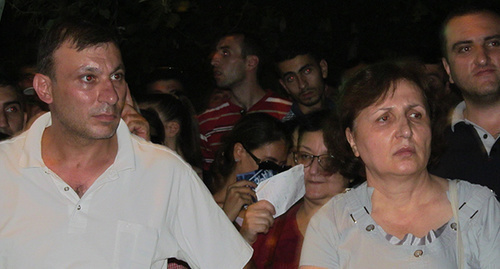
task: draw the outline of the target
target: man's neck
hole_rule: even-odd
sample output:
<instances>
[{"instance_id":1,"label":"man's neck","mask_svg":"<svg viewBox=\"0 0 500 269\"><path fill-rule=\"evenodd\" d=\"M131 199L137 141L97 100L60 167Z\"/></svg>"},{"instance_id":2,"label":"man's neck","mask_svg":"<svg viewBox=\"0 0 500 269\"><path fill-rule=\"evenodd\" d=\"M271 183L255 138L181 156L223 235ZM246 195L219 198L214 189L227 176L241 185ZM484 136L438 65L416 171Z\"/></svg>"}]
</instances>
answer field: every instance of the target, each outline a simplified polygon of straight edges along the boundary
<instances>
[{"instance_id":1,"label":"man's neck","mask_svg":"<svg viewBox=\"0 0 500 269\"><path fill-rule=\"evenodd\" d=\"M86 191L95 181L114 161L118 150L118 143L116 133L112 138L95 140L72 137L51 126L46 128L42 136L41 148L42 158L46 166L50 169L75 190L81 198Z\"/></svg>"},{"instance_id":2,"label":"man's neck","mask_svg":"<svg viewBox=\"0 0 500 269\"><path fill-rule=\"evenodd\" d=\"M256 82L246 82L232 88L233 95L231 98L231 102L240 106L247 110L257 103L258 101L262 99L267 92Z\"/></svg>"},{"instance_id":3,"label":"man's neck","mask_svg":"<svg viewBox=\"0 0 500 269\"><path fill-rule=\"evenodd\" d=\"M326 100L323 96L323 99L319 102L311 106L306 106L302 104L298 103L298 106L301 112L305 115L306 115L313 112L318 111L322 109L327 109L327 105Z\"/></svg>"},{"instance_id":4,"label":"man's neck","mask_svg":"<svg viewBox=\"0 0 500 269\"><path fill-rule=\"evenodd\" d=\"M466 105L466 109L464 111L464 118L478 125L484 129L489 133L495 137L498 137L500 134L500 101L497 102L490 105L481 105L465 100Z\"/></svg>"}]
</instances>

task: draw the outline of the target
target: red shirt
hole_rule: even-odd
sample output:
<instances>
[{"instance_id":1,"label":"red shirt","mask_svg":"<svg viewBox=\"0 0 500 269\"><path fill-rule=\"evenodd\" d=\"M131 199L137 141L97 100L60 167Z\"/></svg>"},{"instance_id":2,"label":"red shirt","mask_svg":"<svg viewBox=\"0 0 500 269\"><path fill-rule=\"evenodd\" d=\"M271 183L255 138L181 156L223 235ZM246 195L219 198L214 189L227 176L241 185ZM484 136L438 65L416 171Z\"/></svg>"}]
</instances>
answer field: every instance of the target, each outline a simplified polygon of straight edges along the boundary
<instances>
[{"instance_id":1,"label":"red shirt","mask_svg":"<svg viewBox=\"0 0 500 269\"><path fill-rule=\"evenodd\" d=\"M262 98L247 111L246 111L241 107L230 102L226 102L217 107L207 110L198 116L199 127L201 139L201 143L203 159L203 169L208 170L214 159L217 150L221 143L220 143L222 136L231 131L236 122L245 114L248 113L263 112L271 115L281 120L290 110L292 103L288 100L282 98L269 90L263 98Z\"/></svg>"},{"instance_id":2,"label":"red shirt","mask_svg":"<svg viewBox=\"0 0 500 269\"><path fill-rule=\"evenodd\" d=\"M303 235L299 231L296 218L298 210L303 203L303 199L291 208L283 215L277 218L267 234L260 234L253 245L254 251L252 259L257 269L258 268L288 268L298 268L299 264L302 245L304 239Z\"/></svg>"}]
</instances>

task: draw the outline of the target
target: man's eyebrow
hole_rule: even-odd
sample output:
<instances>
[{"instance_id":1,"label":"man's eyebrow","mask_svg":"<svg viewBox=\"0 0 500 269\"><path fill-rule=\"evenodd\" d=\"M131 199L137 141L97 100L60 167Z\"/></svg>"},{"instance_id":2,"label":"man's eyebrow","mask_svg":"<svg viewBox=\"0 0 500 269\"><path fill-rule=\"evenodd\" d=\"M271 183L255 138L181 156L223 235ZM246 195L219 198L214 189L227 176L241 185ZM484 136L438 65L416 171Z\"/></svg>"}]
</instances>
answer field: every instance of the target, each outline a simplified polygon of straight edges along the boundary
<instances>
[{"instance_id":1,"label":"man's eyebrow","mask_svg":"<svg viewBox=\"0 0 500 269\"><path fill-rule=\"evenodd\" d=\"M9 101L4 103L3 105L4 107L7 106L11 105L16 104L20 106L21 105L20 101L14 100L16 101Z\"/></svg>"},{"instance_id":2,"label":"man's eyebrow","mask_svg":"<svg viewBox=\"0 0 500 269\"><path fill-rule=\"evenodd\" d=\"M79 69L82 71L96 73L102 73L102 71L98 68L90 66L85 66ZM126 70L123 64L124 63L120 64L111 72L114 73L120 70Z\"/></svg>"},{"instance_id":3,"label":"man's eyebrow","mask_svg":"<svg viewBox=\"0 0 500 269\"><path fill-rule=\"evenodd\" d=\"M222 47L217 48L217 50L228 49L230 49L230 47L226 45L224 46L220 46Z\"/></svg>"},{"instance_id":4,"label":"man's eyebrow","mask_svg":"<svg viewBox=\"0 0 500 269\"><path fill-rule=\"evenodd\" d=\"M307 64L303 66L299 69L298 73L299 71L299 73L308 68L312 66L312 64ZM290 75L295 74L295 72L291 71L287 72L282 75L282 78L284 78Z\"/></svg>"},{"instance_id":5,"label":"man's eyebrow","mask_svg":"<svg viewBox=\"0 0 500 269\"><path fill-rule=\"evenodd\" d=\"M453 44L452 48L453 50L457 47L461 45L467 44L471 44L474 42L471 40L465 40L463 41L459 41ZM488 36L484 38L484 41L489 41L493 39L500 39L500 34L495 34L497 35Z\"/></svg>"},{"instance_id":6,"label":"man's eyebrow","mask_svg":"<svg viewBox=\"0 0 500 269\"><path fill-rule=\"evenodd\" d=\"M314 65L310 64L307 64L305 65L299 69L299 72L301 72L308 68L312 67Z\"/></svg>"},{"instance_id":7,"label":"man's eyebrow","mask_svg":"<svg viewBox=\"0 0 500 269\"><path fill-rule=\"evenodd\" d=\"M282 75L282 78L286 78L287 76L295 74L295 72L291 71L287 72Z\"/></svg>"},{"instance_id":8,"label":"man's eyebrow","mask_svg":"<svg viewBox=\"0 0 500 269\"><path fill-rule=\"evenodd\" d=\"M472 44L474 42L471 40L465 40L463 41L459 41L453 44L452 49L453 50L454 50L459 46L468 44Z\"/></svg>"},{"instance_id":9,"label":"man's eyebrow","mask_svg":"<svg viewBox=\"0 0 500 269\"><path fill-rule=\"evenodd\" d=\"M486 41L488 41L494 39L500 39L500 34L496 34L496 35L489 36L484 39Z\"/></svg>"},{"instance_id":10,"label":"man's eyebrow","mask_svg":"<svg viewBox=\"0 0 500 269\"><path fill-rule=\"evenodd\" d=\"M119 65L114 69L112 73L116 73L118 71L125 71L125 67L124 64L121 64Z\"/></svg>"}]
</instances>

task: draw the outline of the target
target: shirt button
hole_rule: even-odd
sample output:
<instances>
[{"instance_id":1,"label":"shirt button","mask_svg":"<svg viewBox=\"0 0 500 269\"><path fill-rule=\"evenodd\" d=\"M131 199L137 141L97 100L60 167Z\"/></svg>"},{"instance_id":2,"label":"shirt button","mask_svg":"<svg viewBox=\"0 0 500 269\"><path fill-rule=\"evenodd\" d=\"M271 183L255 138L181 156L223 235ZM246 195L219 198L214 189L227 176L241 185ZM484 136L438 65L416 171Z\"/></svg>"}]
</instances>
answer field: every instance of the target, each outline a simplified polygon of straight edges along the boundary
<instances>
[{"instance_id":1,"label":"shirt button","mask_svg":"<svg viewBox=\"0 0 500 269\"><path fill-rule=\"evenodd\" d=\"M366 227L366 231L370 231L369 232L373 230L375 229L373 228L375 228L373 224L371 224Z\"/></svg>"},{"instance_id":2,"label":"shirt button","mask_svg":"<svg viewBox=\"0 0 500 269\"><path fill-rule=\"evenodd\" d=\"M77 205L77 210L80 210L81 209L81 205Z\"/></svg>"},{"instance_id":3,"label":"shirt button","mask_svg":"<svg viewBox=\"0 0 500 269\"><path fill-rule=\"evenodd\" d=\"M485 133L483 136L484 139L487 139L488 137L487 133L486 135Z\"/></svg>"},{"instance_id":4,"label":"shirt button","mask_svg":"<svg viewBox=\"0 0 500 269\"><path fill-rule=\"evenodd\" d=\"M457 231L457 223L453 222L455 223L451 223L450 227L455 231Z\"/></svg>"},{"instance_id":5,"label":"shirt button","mask_svg":"<svg viewBox=\"0 0 500 269\"><path fill-rule=\"evenodd\" d=\"M69 187L67 185L65 188L64 186L64 191L69 191Z\"/></svg>"},{"instance_id":6,"label":"shirt button","mask_svg":"<svg viewBox=\"0 0 500 269\"><path fill-rule=\"evenodd\" d=\"M423 251L421 250L417 250L414 252L414 256L417 257L417 258L422 256L423 255Z\"/></svg>"}]
</instances>

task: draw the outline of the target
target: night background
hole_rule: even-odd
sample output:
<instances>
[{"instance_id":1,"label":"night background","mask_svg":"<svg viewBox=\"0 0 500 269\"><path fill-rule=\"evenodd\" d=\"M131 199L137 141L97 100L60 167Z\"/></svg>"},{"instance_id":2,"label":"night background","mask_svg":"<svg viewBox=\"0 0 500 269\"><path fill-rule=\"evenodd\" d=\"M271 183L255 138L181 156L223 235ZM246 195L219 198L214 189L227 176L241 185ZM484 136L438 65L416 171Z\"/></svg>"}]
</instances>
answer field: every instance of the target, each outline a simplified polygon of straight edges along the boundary
<instances>
[{"instance_id":1,"label":"night background","mask_svg":"<svg viewBox=\"0 0 500 269\"><path fill-rule=\"evenodd\" d=\"M185 76L188 93L199 112L203 109L207 98L214 87L209 58L213 45L221 34L236 30L248 32L260 38L271 54L283 40L299 39L303 42L311 42L320 48L329 64L329 85L338 85L341 71L360 62L368 63L384 59L413 56L436 60L440 58L438 35L439 25L449 11L459 5L475 3L480 1L452 0L437 1L433 0L312 0L308 1L216 0L84 0L77 1L60 0L6 0L0 23L0 61L4 72L14 72L19 65L35 62L36 47L41 31L63 14L80 17L109 24L118 29L123 39L121 47L127 71L127 79L134 94L140 93L147 75L157 66L169 66L181 70ZM279 90L278 83L270 70L263 83L264 87ZM481 1L482 5L498 8L500 0Z\"/></svg>"}]
</instances>

